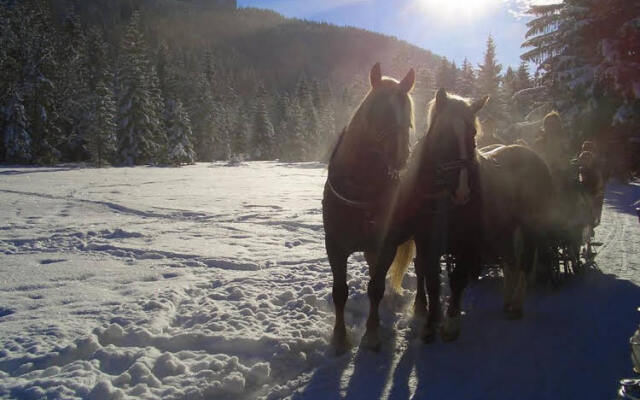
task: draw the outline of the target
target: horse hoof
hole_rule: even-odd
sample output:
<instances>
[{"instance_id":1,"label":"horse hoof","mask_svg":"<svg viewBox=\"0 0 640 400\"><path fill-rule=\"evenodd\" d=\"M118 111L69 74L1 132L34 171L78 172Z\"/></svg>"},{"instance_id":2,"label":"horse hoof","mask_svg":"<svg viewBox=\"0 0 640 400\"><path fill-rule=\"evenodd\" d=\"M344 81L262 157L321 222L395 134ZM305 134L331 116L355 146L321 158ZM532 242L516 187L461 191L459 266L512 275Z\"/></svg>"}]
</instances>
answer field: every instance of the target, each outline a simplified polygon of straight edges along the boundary
<instances>
[{"instance_id":1,"label":"horse hoof","mask_svg":"<svg viewBox=\"0 0 640 400\"><path fill-rule=\"evenodd\" d=\"M413 314L414 314L414 318L422 319L426 319L428 315L427 308L423 305L416 305L418 304L414 305L414 309Z\"/></svg>"},{"instance_id":2,"label":"horse hoof","mask_svg":"<svg viewBox=\"0 0 640 400\"><path fill-rule=\"evenodd\" d=\"M455 341L459 337L461 329L460 324L460 316L450 317L446 319L442 328L441 333L441 337L443 341L448 342Z\"/></svg>"},{"instance_id":3,"label":"horse hoof","mask_svg":"<svg viewBox=\"0 0 640 400\"><path fill-rule=\"evenodd\" d=\"M362 345L367 349L372 351L377 352L380 350L381 346L381 341L377 333L373 334L368 332L366 332L362 340Z\"/></svg>"},{"instance_id":4,"label":"horse hoof","mask_svg":"<svg viewBox=\"0 0 640 400\"><path fill-rule=\"evenodd\" d=\"M332 347L335 349L335 354L338 356L343 354L347 352L351 345L349 340L346 334L346 331L334 331L334 333L331 342Z\"/></svg>"},{"instance_id":5,"label":"horse hoof","mask_svg":"<svg viewBox=\"0 0 640 400\"><path fill-rule=\"evenodd\" d=\"M435 341L436 337L436 330L434 327L430 326L424 328L422 333L421 338L424 343L431 343Z\"/></svg>"}]
</instances>

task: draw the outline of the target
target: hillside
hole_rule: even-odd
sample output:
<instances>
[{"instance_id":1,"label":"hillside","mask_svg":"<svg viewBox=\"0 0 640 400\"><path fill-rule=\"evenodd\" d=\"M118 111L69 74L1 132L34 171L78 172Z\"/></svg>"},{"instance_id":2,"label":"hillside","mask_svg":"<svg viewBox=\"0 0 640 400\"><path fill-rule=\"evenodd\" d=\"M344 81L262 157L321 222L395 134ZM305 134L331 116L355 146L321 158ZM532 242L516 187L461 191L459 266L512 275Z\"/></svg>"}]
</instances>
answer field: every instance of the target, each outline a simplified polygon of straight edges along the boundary
<instances>
[{"instance_id":1,"label":"hillside","mask_svg":"<svg viewBox=\"0 0 640 400\"><path fill-rule=\"evenodd\" d=\"M432 96L433 71L442 58L398 39L355 28L285 18L275 12L251 8L237 9L233 1L119 0L30 0L20 3L0 2L0 12L6 15L4 29L11 33L0 38L0 66L0 106L11 112L0 118L0 131L5 132L0 161L47 164L63 161L87 161L121 164L176 163L236 158L253 159L322 160L368 89L368 72L373 64L381 61L384 74L400 78L412 67L418 74L413 98L419 111ZM417 113L417 129L424 127L424 113ZM103 104L100 117L90 108ZM132 121L146 121L143 126L131 126ZM132 138L126 132L139 132ZM131 104L130 96L140 100ZM175 143L184 143L178 151Z\"/></svg>"}]
</instances>

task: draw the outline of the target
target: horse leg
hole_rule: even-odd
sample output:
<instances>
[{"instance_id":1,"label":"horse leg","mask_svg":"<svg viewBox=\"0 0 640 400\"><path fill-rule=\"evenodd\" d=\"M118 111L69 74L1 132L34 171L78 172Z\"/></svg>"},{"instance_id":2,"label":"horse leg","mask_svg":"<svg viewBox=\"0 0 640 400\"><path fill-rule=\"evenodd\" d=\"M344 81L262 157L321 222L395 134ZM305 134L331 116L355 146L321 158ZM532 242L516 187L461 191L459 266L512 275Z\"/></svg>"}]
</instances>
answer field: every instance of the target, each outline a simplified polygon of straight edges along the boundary
<instances>
[{"instance_id":1,"label":"horse leg","mask_svg":"<svg viewBox=\"0 0 640 400\"><path fill-rule=\"evenodd\" d=\"M459 336L461 328L461 303L464 290L468 283L469 274L477 267L478 258L473 256L475 252L466 249L456 256L456 265L449 277L451 290L451 295L446 315L442 329L441 336L444 341L455 341Z\"/></svg>"},{"instance_id":2,"label":"horse leg","mask_svg":"<svg viewBox=\"0 0 640 400\"><path fill-rule=\"evenodd\" d=\"M531 269L535 256L535 244L532 235L525 233L521 226L515 230L513 237L513 251L510 263L508 260L504 265L505 299L503 311L508 319L518 319L522 317L523 313L523 306L526 289L526 279L527 271Z\"/></svg>"},{"instance_id":3,"label":"horse leg","mask_svg":"<svg viewBox=\"0 0 640 400\"><path fill-rule=\"evenodd\" d=\"M434 245L431 241L421 238L416 241L416 257L415 266L417 275L423 277L418 280L419 290L422 285L420 281L423 280L426 287L426 293L428 297L427 320L425 321L421 335L422 340L426 343L431 342L435 339L435 335L438 324L440 320L440 273L439 252L435 251Z\"/></svg>"},{"instance_id":4,"label":"horse leg","mask_svg":"<svg viewBox=\"0 0 640 400\"><path fill-rule=\"evenodd\" d=\"M417 263L415 269L417 280L417 287L415 299L414 304L414 316L420 318L425 318L427 315L427 302L425 288L425 277L424 272L425 272L422 268L418 268Z\"/></svg>"},{"instance_id":5,"label":"horse leg","mask_svg":"<svg viewBox=\"0 0 640 400\"><path fill-rule=\"evenodd\" d=\"M349 346L346 330L344 316L344 310L348 295L348 287L346 281L346 275L348 254L340 247L326 238L325 243L333 278L333 283L332 294L335 310L335 323L333 332L332 343L336 350L336 354L341 354L345 352Z\"/></svg>"},{"instance_id":6,"label":"horse leg","mask_svg":"<svg viewBox=\"0 0 640 400\"><path fill-rule=\"evenodd\" d=\"M379 304L384 296L385 286L385 278L395 256L396 248L383 248L378 253L374 254L368 252L364 254L369 264L371 278L368 287L368 295L370 302L370 307L369 314L366 325L366 331L362 341L366 347L375 351L379 350L380 346L379 327L379 311L378 313Z\"/></svg>"}]
</instances>

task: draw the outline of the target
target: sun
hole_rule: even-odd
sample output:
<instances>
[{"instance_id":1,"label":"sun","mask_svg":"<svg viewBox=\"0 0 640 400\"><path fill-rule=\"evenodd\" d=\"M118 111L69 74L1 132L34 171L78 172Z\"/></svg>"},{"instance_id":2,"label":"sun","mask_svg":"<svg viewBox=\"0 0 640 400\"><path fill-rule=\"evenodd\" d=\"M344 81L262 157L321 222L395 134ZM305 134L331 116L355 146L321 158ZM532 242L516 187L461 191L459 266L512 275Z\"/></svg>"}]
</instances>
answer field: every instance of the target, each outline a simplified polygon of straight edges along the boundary
<instances>
[{"instance_id":1,"label":"sun","mask_svg":"<svg viewBox=\"0 0 640 400\"><path fill-rule=\"evenodd\" d=\"M504 0L414 0L412 8L421 12L426 15L434 18L438 18L441 22L450 24L458 22L465 23L478 19L486 15L499 6Z\"/></svg>"}]
</instances>

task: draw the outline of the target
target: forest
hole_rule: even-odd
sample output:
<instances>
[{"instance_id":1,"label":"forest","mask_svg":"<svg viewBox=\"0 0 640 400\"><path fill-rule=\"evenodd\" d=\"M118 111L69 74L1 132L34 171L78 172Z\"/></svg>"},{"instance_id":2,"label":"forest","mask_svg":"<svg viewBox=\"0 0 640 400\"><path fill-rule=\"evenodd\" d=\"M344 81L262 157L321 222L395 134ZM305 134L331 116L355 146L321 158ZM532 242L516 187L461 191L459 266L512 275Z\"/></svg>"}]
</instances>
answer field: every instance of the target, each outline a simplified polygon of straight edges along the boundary
<instances>
[{"instance_id":1,"label":"forest","mask_svg":"<svg viewBox=\"0 0 640 400\"><path fill-rule=\"evenodd\" d=\"M413 95L416 111L416 136L424 133L426 118L424 110L437 87L471 97L490 95L490 102L481 115L484 132L478 143L533 141L545 113L555 109L562 114L566 131L576 147L586 139L596 140L621 173L637 170L640 129L640 4L623 0L567 0L554 6L532 6L527 38L523 38L522 62L517 69L500 65L492 37L487 37L484 61L476 67L465 59L461 65L394 38L359 29L285 18L271 11L236 7L235 1L106 0L2 0L0 4L0 131L3 135L0 162L47 165L63 162L88 162L96 165L179 164L218 160L260 160L309 161L324 160L368 87L366 72L374 62L381 61L386 75L401 77L411 66L417 70L417 80Z\"/></svg>"}]
</instances>

